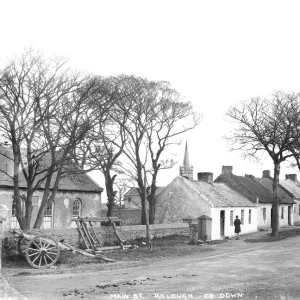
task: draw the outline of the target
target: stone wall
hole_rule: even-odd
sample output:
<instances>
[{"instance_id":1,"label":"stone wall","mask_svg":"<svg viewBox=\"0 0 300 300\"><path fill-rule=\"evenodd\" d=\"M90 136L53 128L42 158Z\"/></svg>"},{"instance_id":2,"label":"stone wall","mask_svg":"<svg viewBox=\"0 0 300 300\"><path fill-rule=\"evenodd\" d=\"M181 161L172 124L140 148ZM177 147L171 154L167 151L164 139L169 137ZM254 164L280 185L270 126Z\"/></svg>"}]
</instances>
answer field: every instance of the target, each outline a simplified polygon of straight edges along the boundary
<instances>
[{"instance_id":1,"label":"stone wall","mask_svg":"<svg viewBox=\"0 0 300 300\"><path fill-rule=\"evenodd\" d=\"M160 224L150 225L150 230L151 238L159 238L172 235L189 235L189 225L185 223L176 223L172 224ZM54 235L59 241L63 239L67 243L73 246L84 249L84 242L78 233L77 228L66 228L60 229L52 228L43 230L43 234L49 235L50 236ZM133 226L117 226L117 228L120 232L121 238L125 238L128 240L133 241L133 240L146 237L146 225L135 225ZM101 227L94 227L95 232L103 245L118 244L117 238L111 226L103 226ZM3 243L3 255L17 255L16 240L11 233L5 231L5 240Z\"/></svg>"},{"instance_id":2,"label":"stone wall","mask_svg":"<svg viewBox=\"0 0 300 300\"><path fill-rule=\"evenodd\" d=\"M122 221L122 225L137 225L141 224L141 209L124 209L118 210L120 209L117 208L113 209L112 217L116 217ZM101 213L101 217L106 217L107 213L107 209L103 210L102 208Z\"/></svg>"}]
</instances>

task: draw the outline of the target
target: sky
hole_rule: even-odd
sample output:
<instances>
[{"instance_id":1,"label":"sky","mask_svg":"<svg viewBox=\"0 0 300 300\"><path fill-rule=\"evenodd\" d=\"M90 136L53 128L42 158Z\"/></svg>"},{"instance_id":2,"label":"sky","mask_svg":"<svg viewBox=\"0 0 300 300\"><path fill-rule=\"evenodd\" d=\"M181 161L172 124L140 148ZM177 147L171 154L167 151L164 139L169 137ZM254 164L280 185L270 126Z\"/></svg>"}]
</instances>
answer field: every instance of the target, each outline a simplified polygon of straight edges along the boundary
<instances>
[{"instance_id":1,"label":"sky","mask_svg":"<svg viewBox=\"0 0 300 300\"><path fill-rule=\"evenodd\" d=\"M9 59L22 53L25 48L32 47L50 57L57 55L69 58L69 65L75 69L104 76L122 74L132 74L145 77L151 80L166 80L182 95L184 101L191 101L197 111L203 115L203 120L197 128L181 136L183 144L169 149L178 163L174 168L160 174L157 182L159 186L166 185L179 174L179 165L182 164L186 140L189 148L190 161L193 165L195 177L197 172L214 172L214 179L221 173L222 165L231 165L235 175L252 174L260 178L264 169L273 170L272 160L266 155L262 156L260 163L242 159L239 152L230 152L224 138L236 125L224 115L230 106L253 97L268 97L277 90L290 91L298 91L300 87L300 35L299 1L257 1L223 0L219 1L135 0L90 0L80 1L72 0L48 1L16 0L8 1L0 0L1 8L1 32L0 65L4 64ZM281 179L288 173L298 173L297 170L289 168L289 163L284 163L281 169ZM93 178L103 186L103 177L98 173L93 173Z\"/></svg>"}]
</instances>

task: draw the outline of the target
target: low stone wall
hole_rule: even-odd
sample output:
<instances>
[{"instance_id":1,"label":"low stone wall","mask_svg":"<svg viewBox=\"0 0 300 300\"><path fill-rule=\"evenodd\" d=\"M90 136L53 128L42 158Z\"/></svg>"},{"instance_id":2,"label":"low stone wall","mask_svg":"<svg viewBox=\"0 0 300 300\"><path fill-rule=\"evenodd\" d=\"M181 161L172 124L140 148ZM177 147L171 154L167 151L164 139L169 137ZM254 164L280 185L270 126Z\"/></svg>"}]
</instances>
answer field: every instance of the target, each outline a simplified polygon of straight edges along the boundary
<instances>
[{"instance_id":1,"label":"low stone wall","mask_svg":"<svg viewBox=\"0 0 300 300\"><path fill-rule=\"evenodd\" d=\"M77 228L64 228L62 229L52 228L43 230L43 234L56 237L58 241L63 240L67 243L73 246L84 249L85 247L84 242L80 236L78 232ZM172 235L189 235L189 225L185 223L176 223L172 224L158 224L150 225L150 232L151 238L159 238ZM145 238L146 236L146 225L132 225L130 226L117 226L118 231L122 239L125 238L128 240L132 241L136 239ZM98 238L103 245L113 244L117 244L118 242L117 238L111 226L104 226L100 227L93 227L96 234ZM3 243L3 255L14 255L18 253L16 246L17 245L17 241L11 233L5 232L4 236L5 236Z\"/></svg>"},{"instance_id":2,"label":"low stone wall","mask_svg":"<svg viewBox=\"0 0 300 300\"><path fill-rule=\"evenodd\" d=\"M117 209L113 209L112 216L112 217L116 217L119 219L121 219L123 225L139 225L141 222L141 210L139 209L120 209L120 210L116 208ZM106 217L107 213L107 210L101 210L101 217Z\"/></svg>"}]
</instances>

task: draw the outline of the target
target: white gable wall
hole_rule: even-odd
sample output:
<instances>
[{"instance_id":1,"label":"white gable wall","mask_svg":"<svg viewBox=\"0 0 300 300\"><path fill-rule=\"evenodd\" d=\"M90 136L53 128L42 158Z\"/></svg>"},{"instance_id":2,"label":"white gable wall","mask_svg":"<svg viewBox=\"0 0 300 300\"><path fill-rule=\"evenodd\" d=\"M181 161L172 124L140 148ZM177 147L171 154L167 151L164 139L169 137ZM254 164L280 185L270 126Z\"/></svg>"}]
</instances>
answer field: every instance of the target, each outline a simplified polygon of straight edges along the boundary
<instances>
[{"instance_id":1,"label":"white gable wall","mask_svg":"<svg viewBox=\"0 0 300 300\"><path fill-rule=\"evenodd\" d=\"M294 202L295 200L296 204L294 204L294 215L293 213L294 221L294 225L299 225L300 223L300 199L295 199Z\"/></svg>"},{"instance_id":2,"label":"white gable wall","mask_svg":"<svg viewBox=\"0 0 300 300\"><path fill-rule=\"evenodd\" d=\"M272 204L268 203L266 204L259 204L258 213L258 229L267 229L271 228L271 212ZM264 215L264 208L266 213L265 214L265 218Z\"/></svg>"},{"instance_id":3,"label":"white gable wall","mask_svg":"<svg viewBox=\"0 0 300 300\"><path fill-rule=\"evenodd\" d=\"M241 227L241 233L239 234L244 234L258 231L257 230L257 217L258 207L215 207L211 209L212 213L211 218L212 216L212 240L219 239L221 238L221 229L220 231L221 223L220 214L221 210L225 211L224 235L231 237L235 235L234 231L235 229L233 224L231 226L230 217L230 212L233 211L233 222L237 214L241 220L241 210L244 210L244 223ZM249 209L251 209L251 224L249 224Z\"/></svg>"}]
</instances>

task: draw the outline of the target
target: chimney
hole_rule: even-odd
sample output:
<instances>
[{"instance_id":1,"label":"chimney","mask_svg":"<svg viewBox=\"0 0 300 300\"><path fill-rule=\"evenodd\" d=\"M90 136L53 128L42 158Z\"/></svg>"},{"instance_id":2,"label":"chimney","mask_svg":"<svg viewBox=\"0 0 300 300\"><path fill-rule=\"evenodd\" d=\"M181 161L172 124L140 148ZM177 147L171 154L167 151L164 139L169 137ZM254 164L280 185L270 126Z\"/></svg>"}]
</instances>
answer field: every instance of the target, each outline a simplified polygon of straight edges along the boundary
<instances>
[{"instance_id":1,"label":"chimney","mask_svg":"<svg viewBox=\"0 0 300 300\"><path fill-rule=\"evenodd\" d=\"M264 169L262 178L270 178L271 177L270 172L270 170L265 170Z\"/></svg>"},{"instance_id":2,"label":"chimney","mask_svg":"<svg viewBox=\"0 0 300 300\"><path fill-rule=\"evenodd\" d=\"M209 183L213 183L213 173L209 172L200 172L196 175L198 175L198 181L203 181Z\"/></svg>"},{"instance_id":3,"label":"chimney","mask_svg":"<svg viewBox=\"0 0 300 300\"><path fill-rule=\"evenodd\" d=\"M222 166L222 174L232 174L232 171L233 167L231 166Z\"/></svg>"},{"instance_id":4,"label":"chimney","mask_svg":"<svg viewBox=\"0 0 300 300\"><path fill-rule=\"evenodd\" d=\"M285 177L285 179L289 179L295 182L297 181L297 174L286 174Z\"/></svg>"}]
</instances>

